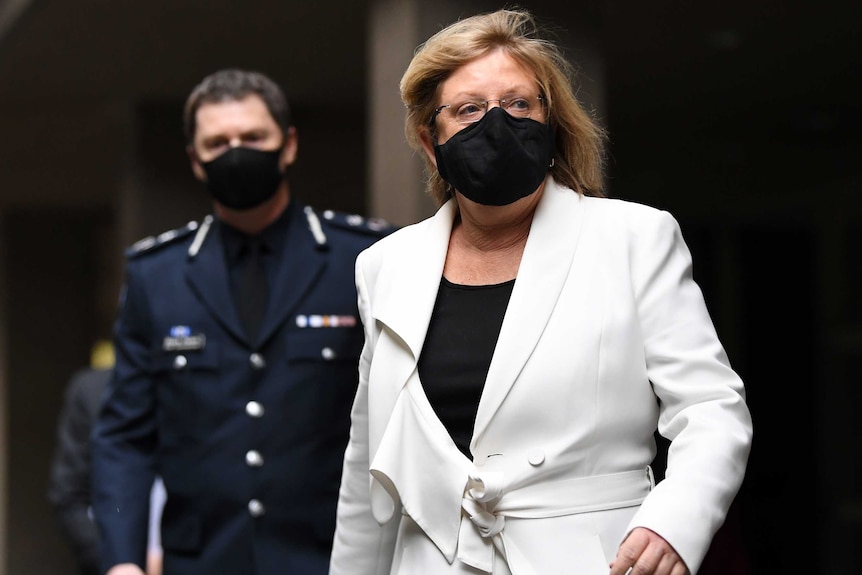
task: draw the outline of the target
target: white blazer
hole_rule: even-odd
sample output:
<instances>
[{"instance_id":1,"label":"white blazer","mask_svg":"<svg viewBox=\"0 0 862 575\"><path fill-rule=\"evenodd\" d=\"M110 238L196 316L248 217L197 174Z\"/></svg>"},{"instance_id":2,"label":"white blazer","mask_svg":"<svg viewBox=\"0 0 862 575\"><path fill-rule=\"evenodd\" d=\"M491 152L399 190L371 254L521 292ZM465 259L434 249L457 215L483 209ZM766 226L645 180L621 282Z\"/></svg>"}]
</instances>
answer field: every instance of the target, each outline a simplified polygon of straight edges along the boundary
<instances>
[{"instance_id":1,"label":"white blazer","mask_svg":"<svg viewBox=\"0 0 862 575\"><path fill-rule=\"evenodd\" d=\"M729 365L691 272L690 255L675 220L668 213L625 201L583 197L549 179L539 202L478 408L471 444L472 463L457 449L424 394L416 369L442 275L456 204L451 200L430 219L399 230L363 252L357 260L356 280L366 340L360 361L360 383L354 404L351 436L345 457L330 575L440 574L486 572L519 575L605 575L619 545L630 530L641 525L661 534L677 551L695 574L743 479L752 433L742 382ZM672 440L665 480L654 487L648 466L655 455L654 429Z\"/></svg>"}]
</instances>

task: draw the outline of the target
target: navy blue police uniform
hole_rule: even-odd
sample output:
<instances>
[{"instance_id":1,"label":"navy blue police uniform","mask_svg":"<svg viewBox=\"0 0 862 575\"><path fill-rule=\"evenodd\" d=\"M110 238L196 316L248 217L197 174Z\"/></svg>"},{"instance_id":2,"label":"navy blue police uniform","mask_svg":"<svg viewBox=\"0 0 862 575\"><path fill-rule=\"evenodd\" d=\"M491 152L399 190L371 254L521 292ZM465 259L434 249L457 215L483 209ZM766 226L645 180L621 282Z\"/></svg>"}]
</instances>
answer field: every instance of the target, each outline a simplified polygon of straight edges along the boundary
<instances>
[{"instance_id":1,"label":"navy blue police uniform","mask_svg":"<svg viewBox=\"0 0 862 575\"><path fill-rule=\"evenodd\" d=\"M103 567L129 562L145 565L149 492L155 474L162 476L167 493L161 528L165 575L319 575L327 574L343 455L350 428L349 412L358 382L358 358L364 341L354 284L354 262L359 252L393 229L383 222L331 212L318 213L292 200L287 210L283 253L271 271L267 312L255 342L245 335L231 293L219 219L211 218L137 243L127 255L125 284L115 328L116 367L94 435L94 509L103 538Z\"/></svg>"}]
</instances>

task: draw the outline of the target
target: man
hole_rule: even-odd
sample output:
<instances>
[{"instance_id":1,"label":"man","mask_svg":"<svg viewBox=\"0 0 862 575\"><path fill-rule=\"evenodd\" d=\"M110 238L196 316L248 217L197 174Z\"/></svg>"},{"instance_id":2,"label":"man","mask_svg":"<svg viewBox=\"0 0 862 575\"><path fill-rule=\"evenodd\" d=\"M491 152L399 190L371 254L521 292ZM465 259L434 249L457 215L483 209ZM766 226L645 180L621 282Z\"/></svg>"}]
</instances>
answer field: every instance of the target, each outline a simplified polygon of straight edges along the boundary
<instances>
[{"instance_id":1,"label":"man","mask_svg":"<svg viewBox=\"0 0 862 575\"><path fill-rule=\"evenodd\" d=\"M57 442L51 465L48 498L54 508L63 535L69 544L77 562L79 575L99 575L99 535L92 516L91 470L91 450L90 439L106 388L111 377L114 355L110 341L100 340L94 345L89 366L74 373L67 386L63 405L57 425ZM147 575L158 575L161 571L161 552L154 523L161 510L162 493L161 483L157 481L154 485L151 494L150 534L147 557Z\"/></svg>"},{"instance_id":2,"label":"man","mask_svg":"<svg viewBox=\"0 0 862 575\"><path fill-rule=\"evenodd\" d=\"M63 405L57 425L57 443L51 465L48 499L54 508L62 533L74 553L80 575L98 575L98 534L91 515L91 501L90 436L106 385L110 378L110 365L94 365L91 361L91 366L77 371L68 382Z\"/></svg>"},{"instance_id":3,"label":"man","mask_svg":"<svg viewBox=\"0 0 862 575\"><path fill-rule=\"evenodd\" d=\"M193 174L206 185L213 198L214 218L138 242L128 253L122 302L115 328L116 368L94 436L95 513L102 535L103 568L111 575L141 574L146 542L148 489L154 474L162 476L168 498L161 518L164 575L313 575L327 573L343 454L349 430L349 411L357 384L357 361L363 342L353 278L355 256L391 229L380 222L326 212L321 215L292 199L285 171L296 160L298 140L284 95L271 80L255 72L225 69L206 78L191 92L184 114Z\"/></svg>"}]
</instances>

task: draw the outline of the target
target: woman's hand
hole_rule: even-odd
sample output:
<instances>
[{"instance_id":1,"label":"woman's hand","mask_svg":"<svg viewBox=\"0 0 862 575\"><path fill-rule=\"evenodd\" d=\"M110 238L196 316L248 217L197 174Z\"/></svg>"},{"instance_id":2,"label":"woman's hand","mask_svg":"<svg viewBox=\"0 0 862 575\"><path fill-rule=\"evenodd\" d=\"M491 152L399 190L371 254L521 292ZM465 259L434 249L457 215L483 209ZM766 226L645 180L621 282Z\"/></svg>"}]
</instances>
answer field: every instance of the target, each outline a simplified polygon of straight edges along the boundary
<instances>
[{"instance_id":1,"label":"woman's hand","mask_svg":"<svg viewBox=\"0 0 862 575\"><path fill-rule=\"evenodd\" d=\"M640 527L634 529L620 546L616 558L611 564L610 575L684 575L691 575L682 559L669 543L658 534L648 529Z\"/></svg>"}]
</instances>

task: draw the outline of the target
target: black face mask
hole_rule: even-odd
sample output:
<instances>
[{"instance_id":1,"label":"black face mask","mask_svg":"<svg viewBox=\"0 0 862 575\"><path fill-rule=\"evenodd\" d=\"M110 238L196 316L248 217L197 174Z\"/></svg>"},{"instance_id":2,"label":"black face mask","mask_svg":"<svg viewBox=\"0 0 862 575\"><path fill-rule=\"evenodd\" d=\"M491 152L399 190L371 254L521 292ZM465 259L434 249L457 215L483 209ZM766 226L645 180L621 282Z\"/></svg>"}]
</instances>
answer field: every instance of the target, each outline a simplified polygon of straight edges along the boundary
<instances>
[{"instance_id":1,"label":"black face mask","mask_svg":"<svg viewBox=\"0 0 862 575\"><path fill-rule=\"evenodd\" d=\"M489 110L482 119L457 133L442 145L434 144L438 170L442 178L467 198L480 204L494 206L508 205L534 192L544 179L549 169L554 150L554 132L550 126L527 118L515 118L501 108L496 107Z\"/></svg>"},{"instance_id":2,"label":"black face mask","mask_svg":"<svg viewBox=\"0 0 862 575\"><path fill-rule=\"evenodd\" d=\"M285 175L280 168L281 148L271 151L265 151L244 147L233 147L213 160L201 164L207 178L206 185L215 200L229 208L237 210L245 210L258 206L273 196Z\"/></svg>"}]
</instances>

